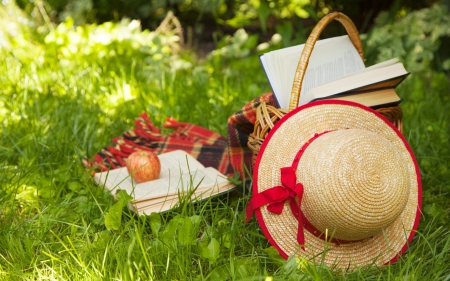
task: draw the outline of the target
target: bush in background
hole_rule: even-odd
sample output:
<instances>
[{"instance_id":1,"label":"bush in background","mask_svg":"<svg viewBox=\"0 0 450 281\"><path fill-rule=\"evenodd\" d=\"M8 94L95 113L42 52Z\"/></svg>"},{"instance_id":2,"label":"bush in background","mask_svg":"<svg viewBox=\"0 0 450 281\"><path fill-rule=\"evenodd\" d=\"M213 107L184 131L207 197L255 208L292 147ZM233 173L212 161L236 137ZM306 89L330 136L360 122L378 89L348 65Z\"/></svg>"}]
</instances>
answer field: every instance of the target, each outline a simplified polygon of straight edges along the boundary
<instances>
[{"instance_id":1,"label":"bush in background","mask_svg":"<svg viewBox=\"0 0 450 281\"><path fill-rule=\"evenodd\" d=\"M284 260L261 233L256 220L244 225L247 186L240 186L236 193L194 204L186 204L171 212L144 217L136 217L126 208L119 210L111 197L95 184L80 162L83 155L93 156L114 137L133 127L134 118L142 111L147 111L157 126L168 115L225 134L227 118L252 98L270 89L258 60L258 53L293 43L281 31L266 41L250 30L240 29L219 39L215 50L201 60L180 45L181 41L176 29L166 28L147 30L137 21L129 20L80 25L68 18L59 24L52 22L51 13L42 26L12 4L1 4L0 10L0 165L0 274L6 280L106 280L110 279L141 280L256 280L297 280L301 279L346 280L374 279L379 280L447 280L449 275L450 242L448 238L450 175L449 125L450 121L449 80L445 64L437 64L446 60L442 53L449 27L444 5L409 13L393 22L392 14L379 18L379 25L363 36L368 64L397 55L415 71L397 90L404 99L404 135L410 143L419 162L423 184L423 216L418 233L407 252L393 265L360 269L353 273L337 273L322 265L316 266L303 259ZM106 221L109 211L116 211L121 219L113 230ZM40 15L45 15L46 4L35 0ZM401 52L404 48L412 51L407 53Z\"/></svg>"},{"instance_id":2,"label":"bush in background","mask_svg":"<svg viewBox=\"0 0 450 281\"><path fill-rule=\"evenodd\" d=\"M282 35L284 47L294 43L302 43L312 26L324 15L332 11L340 11L346 14L351 18L362 33L368 32L379 12L390 10L394 18L409 12L430 6L440 0L427 0L413 1L409 0L383 1L337 0L211 0L136 0L130 1L114 0L110 1L104 0L95 1L91 0L16 0L16 2L27 14L44 22L50 21L56 23L65 21L67 17L71 17L77 25L88 23L95 23L99 24L110 21L118 22L125 18L140 20L144 29L155 30L168 12L173 12L185 28L185 36L189 37L187 41L194 39L198 41L219 41L223 36L233 34L238 28L243 28L249 32L264 35L260 42L269 40L272 34L276 32ZM338 27L331 27L324 31L326 36L334 36L343 30Z\"/></svg>"}]
</instances>

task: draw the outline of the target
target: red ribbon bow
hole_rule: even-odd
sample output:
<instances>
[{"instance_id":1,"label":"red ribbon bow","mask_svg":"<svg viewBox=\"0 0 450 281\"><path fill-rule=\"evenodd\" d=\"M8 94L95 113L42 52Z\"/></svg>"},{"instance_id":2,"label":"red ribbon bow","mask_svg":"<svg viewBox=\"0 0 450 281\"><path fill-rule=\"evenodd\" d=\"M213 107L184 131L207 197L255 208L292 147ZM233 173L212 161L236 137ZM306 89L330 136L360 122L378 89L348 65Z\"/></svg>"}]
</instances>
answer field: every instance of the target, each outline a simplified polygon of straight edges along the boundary
<instances>
[{"instance_id":1,"label":"red ribbon bow","mask_svg":"<svg viewBox=\"0 0 450 281\"><path fill-rule=\"evenodd\" d=\"M292 213L298 222L297 242L301 245L304 251L304 235L301 211L301 202L303 194L303 185L300 183L296 183L296 175L293 167L285 167L281 169L281 180L282 186L277 186L266 190L253 196L246 209L246 223L250 220L253 215L253 211L267 204L267 210L273 213L280 214L282 213L285 201L289 199L290 208ZM295 199L297 196L298 204Z\"/></svg>"}]
</instances>

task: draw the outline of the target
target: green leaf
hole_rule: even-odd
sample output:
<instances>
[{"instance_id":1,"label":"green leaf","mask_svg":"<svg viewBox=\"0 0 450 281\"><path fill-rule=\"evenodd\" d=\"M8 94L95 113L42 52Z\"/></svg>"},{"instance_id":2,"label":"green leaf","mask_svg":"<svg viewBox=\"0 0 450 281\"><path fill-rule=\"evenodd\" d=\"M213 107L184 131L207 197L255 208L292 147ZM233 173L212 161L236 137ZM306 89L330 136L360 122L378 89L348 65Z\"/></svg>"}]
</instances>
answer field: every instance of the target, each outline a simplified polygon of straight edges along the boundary
<instances>
[{"instance_id":1,"label":"green leaf","mask_svg":"<svg viewBox=\"0 0 450 281\"><path fill-rule=\"evenodd\" d=\"M198 226L201 220L201 217L198 215L194 215L190 217L190 218L192 222L195 226Z\"/></svg>"},{"instance_id":2,"label":"green leaf","mask_svg":"<svg viewBox=\"0 0 450 281\"><path fill-rule=\"evenodd\" d=\"M231 237L229 233L224 234L221 238L221 241L223 246L228 249L231 247Z\"/></svg>"},{"instance_id":3,"label":"green leaf","mask_svg":"<svg viewBox=\"0 0 450 281\"><path fill-rule=\"evenodd\" d=\"M195 241L195 237L193 234L194 226L191 219L189 217L185 217L185 218L180 219L180 224L178 234L178 239L180 244L182 245L186 245L193 244Z\"/></svg>"},{"instance_id":4,"label":"green leaf","mask_svg":"<svg viewBox=\"0 0 450 281\"><path fill-rule=\"evenodd\" d=\"M120 201L118 202L121 202L126 205L127 203L132 201L133 199L133 197L132 197L125 192L127 191L121 190L116 194L116 198Z\"/></svg>"},{"instance_id":5,"label":"green leaf","mask_svg":"<svg viewBox=\"0 0 450 281\"><path fill-rule=\"evenodd\" d=\"M158 233L161 227L161 218L159 214L154 212L152 213L151 213L149 217L151 230L152 230L153 235L158 236Z\"/></svg>"},{"instance_id":6,"label":"green leaf","mask_svg":"<svg viewBox=\"0 0 450 281\"><path fill-rule=\"evenodd\" d=\"M244 280L248 278L258 276L261 274L261 270L259 266L259 264L257 260L252 258L240 258L234 262L237 266L236 273L236 277L240 279L244 279Z\"/></svg>"},{"instance_id":7,"label":"green leaf","mask_svg":"<svg viewBox=\"0 0 450 281\"><path fill-rule=\"evenodd\" d=\"M278 24L276 27L276 31L282 36L282 40L283 44L285 47L290 46L290 44L293 34L294 31L292 26L289 21L285 21L281 24Z\"/></svg>"},{"instance_id":8,"label":"green leaf","mask_svg":"<svg viewBox=\"0 0 450 281\"><path fill-rule=\"evenodd\" d=\"M291 275L295 273L297 269L297 259L294 257L289 257L287 261L282 268L282 269L286 275Z\"/></svg>"},{"instance_id":9,"label":"green leaf","mask_svg":"<svg viewBox=\"0 0 450 281\"><path fill-rule=\"evenodd\" d=\"M220 256L220 245L218 241L214 238L213 237L209 243L206 242L208 241L199 241L198 244L198 248L200 255L204 258L208 259L211 264L215 263Z\"/></svg>"},{"instance_id":10,"label":"green leaf","mask_svg":"<svg viewBox=\"0 0 450 281\"><path fill-rule=\"evenodd\" d=\"M243 182L240 179L240 174L241 173L237 172L232 176L234 177L228 177L227 180L232 183L236 185L239 185Z\"/></svg>"},{"instance_id":11,"label":"green leaf","mask_svg":"<svg viewBox=\"0 0 450 281\"><path fill-rule=\"evenodd\" d=\"M214 238L212 238L208 246L209 254L209 259L211 263L215 263L218 258L219 258L220 254L220 245L218 241Z\"/></svg>"},{"instance_id":12,"label":"green leaf","mask_svg":"<svg viewBox=\"0 0 450 281\"><path fill-rule=\"evenodd\" d=\"M120 201L114 204L105 215L105 225L107 229L112 230L118 230L121 224L121 218L123 206Z\"/></svg>"},{"instance_id":13,"label":"green leaf","mask_svg":"<svg viewBox=\"0 0 450 281\"><path fill-rule=\"evenodd\" d=\"M72 181L67 183L68 187L70 190L75 192L80 190L82 187L81 183L80 183L77 181Z\"/></svg>"},{"instance_id":14,"label":"green leaf","mask_svg":"<svg viewBox=\"0 0 450 281\"><path fill-rule=\"evenodd\" d=\"M444 212L445 214L444 208L440 205L433 203L431 204L425 205L423 209L425 213L433 217L440 217Z\"/></svg>"},{"instance_id":15,"label":"green leaf","mask_svg":"<svg viewBox=\"0 0 450 281\"><path fill-rule=\"evenodd\" d=\"M250 19L244 16L237 16L233 18L225 21L226 24L232 27L236 28L240 28L250 23L251 21Z\"/></svg>"},{"instance_id":16,"label":"green leaf","mask_svg":"<svg viewBox=\"0 0 450 281\"><path fill-rule=\"evenodd\" d=\"M267 2L263 1L261 1L259 6L258 9L258 15L262 30L265 34L267 29L266 26L266 21L270 14L271 14L271 10L268 5Z\"/></svg>"},{"instance_id":17,"label":"green leaf","mask_svg":"<svg viewBox=\"0 0 450 281\"><path fill-rule=\"evenodd\" d=\"M123 189L116 194L116 197L118 200L108 211L105 216L105 226L110 230L117 230L120 228L123 208L128 205L128 204L132 199L132 197L127 194Z\"/></svg>"},{"instance_id":18,"label":"green leaf","mask_svg":"<svg viewBox=\"0 0 450 281\"><path fill-rule=\"evenodd\" d=\"M208 248L208 244L206 240L204 241L199 241L198 244L198 250L200 254L203 258L209 259L210 257L210 252Z\"/></svg>"},{"instance_id":19,"label":"green leaf","mask_svg":"<svg viewBox=\"0 0 450 281\"><path fill-rule=\"evenodd\" d=\"M281 266L285 261L283 257L281 256L279 252L275 247L271 246L270 247L263 249L263 253L264 251L267 255L268 253L269 258L273 260L278 264Z\"/></svg>"},{"instance_id":20,"label":"green leaf","mask_svg":"<svg viewBox=\"0 0 450 281\"><path fill-rule=\"evenodd\" d=\"M229 280L230 276L226 269L222 266L220 267L218 267L214 268L208 276L209 280Z\"/></svg>"},{"instance_id":21,"label":"green leaf","mask_svg":"<svg viewBox=\"0 0 450 281\"><path fill-rule=\"evenodd\" d=\"M167 242L175 241L174 240L176 231L179 225L180 218L181 217L177 216L172 219L171 219L162 233L161 239Z\"/></svg>"}]
</instances>

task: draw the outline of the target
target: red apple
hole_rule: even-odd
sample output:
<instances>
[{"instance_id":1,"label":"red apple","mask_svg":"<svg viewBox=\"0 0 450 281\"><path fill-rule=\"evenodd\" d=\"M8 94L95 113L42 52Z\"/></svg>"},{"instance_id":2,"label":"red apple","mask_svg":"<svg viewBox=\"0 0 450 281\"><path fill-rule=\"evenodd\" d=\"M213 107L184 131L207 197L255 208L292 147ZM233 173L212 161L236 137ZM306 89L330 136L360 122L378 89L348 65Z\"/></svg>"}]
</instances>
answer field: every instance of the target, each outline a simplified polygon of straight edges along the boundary
<instances>
[{"instance_id":1,"label":"red apple","mask_svg":"<svg viewBox=\"0 0 450 281\"><path fill-rule=\"evenodd\" d=\"M137 151L130 154L126 162L126 166L129 173L136 182L139 183L154 180L158 178L161 170L161 166L160 161L158 157L155 153L148 151Z\"/></svg>"}]
</instances>

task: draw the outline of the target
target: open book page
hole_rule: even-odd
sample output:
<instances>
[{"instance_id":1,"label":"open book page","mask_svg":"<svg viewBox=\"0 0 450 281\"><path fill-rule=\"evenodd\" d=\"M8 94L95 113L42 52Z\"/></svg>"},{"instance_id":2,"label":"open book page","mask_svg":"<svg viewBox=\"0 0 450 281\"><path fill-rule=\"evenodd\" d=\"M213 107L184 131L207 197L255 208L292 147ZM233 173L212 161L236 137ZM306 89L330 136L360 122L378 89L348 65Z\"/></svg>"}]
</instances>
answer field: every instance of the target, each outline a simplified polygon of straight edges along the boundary
<instances>
[{"instance_id":1,"label":"open book page","mask_svg":"<svg viewBox=\"0 0 450 281\"><path fill-rule=\"evenodd\" d=\"M388 60L371 66L357 71L343 77L341 78L355 76L365 72L386 67L399 63L399 59L398 58L394 58L389 60ZM326 83L332 83L334 80L330 81ZM319 84L318 86L320 86Z\"/></svg>"},{"instance_id":2,"label":"open book page","mask_svg":"<svg viewBox=\"0 0 450 281\"><path fill-rule=\"evenodd\" d=\"M161 169L160 178L165 178L169 177L170 171L175 172L174 171L180 171L183 173L189 172L189 170L196 170L206 168L202 164L191 155L181 150L177 150L169 152L158 155L161 163Z\"/></svg>"},{"instance_id":3,"label":"open book page","mask_svg":"<svg viewBox=\"0 0 450 281\"><path fill-rule=\"evenodd\" d=\"M311 54L307 70L303 79L300 97L307 91L315 86L320 85L365 68L364 64L359 54L347 35L336 37L317 41ZM281 108L288 108L294 77L297 67L304 45L299 45L270 52L261 56L261 61L278 102Z\"/></svg>"},{"instance_id":4,"label":"open book page","mask_svg":"<svg viewBox=\"0 0 450 281\"><path fill-rule=\"evenodd\" d=\"M365 90L369 88L385 87L396 83L396 82L400 83L408 74L402 63L396 63L383 67L379 67L369 68L364 71L347 76L316 87L304 94L300 99L299 105L303 105L312 100L320 98L330 97L334 95L353 91L358 92L361 88ZM384 83L389 81L392 83Z\"/></svg>"},{"instance_id":5,"label":"open book page","mask_svg":"<svg viewBox=\"0 0 450 281\"><path fill-rule=\"evenodd\" d=\"M386 61L375 64L366 68L368 70L380 68L382 68L399 63L399 59L398 58L394 58ZM363 69L362 71L364 71Z\"/></svg>"},{"instance_id":6,"label":"open book page","mask_svg":"<svg viewBox=\"0 0 450 281\"><path fill-rule=\"evenodd\" d=\"M209 167L205 169L193 171L181 174L177 171L171 172L170 177L166 178L162 178L152 181L137 184L134 190L134 195L135 201L140 201L153 198L164 197L186 191L196 188L212 187L216 184L223 184L224 182L228 182L226 178L214 168Z\"/></svg>"},{"instance_id":7,"label":"open book page","mask_svg":"<svg viewBox=\"0 0 450 281\"><path fill-rule=\"evenodd\" d=\"M125 167L95 174L94 178L97 183L104 186L114 194L119 190L125 190L129 195L133 197L135 202L158 199L164 200L168 197L189 192L190 190L197 189L199 193L207 191L215 186L222 187L230 184L224 175L215 169L211 167L206 168L194 158L190 155L183 151L176 151L158 155L161 162L161 173L159 179L141 183L136 183L131 177Z\"/></svg>"},{"instance_id":8,"label":"open book page","mask_svg":"<svg viewBox=\"0 0 450 281\"><path fill-rule=\"evenodd\" d=\"M178 203L180 198L182 198L185 200L198 201L219 194L226 192L234 188L235 186L233 183L229 182L223 178L219 175L217 182L211 186L204 185L206 186L201 185L195 188L195 186L188 189L189 190L184 189L180 190L176 193L172 194L162 197L145 199L138 201L132 202L130 207L134 211L140 214L149 214L152 212L162 212L168 210L172 208Z\"/></svg>"},{"instance_id":9,"label":"open book page","mask_svg":"<svg viewBox=\"0 0 450 281\"><path fill-rule=\"evenodd\" d=\"M165 182L169 180L173 174L189 173L189 171L195 171L200 169L204 169L204 166L189 154L181 150L174 151L158 155L161 165L161 172L158 180ZM113 194L117 193L117 189L121 189L125 190L130 194L135 191L135 188L138 184L132 179L125 166L120 168L94 174L94 179L98 184L103 185ZM145 196L145 191L141 190L137 190L135 196L140 197Z\"/></svg>"}]
</instances>

